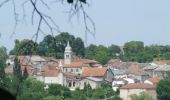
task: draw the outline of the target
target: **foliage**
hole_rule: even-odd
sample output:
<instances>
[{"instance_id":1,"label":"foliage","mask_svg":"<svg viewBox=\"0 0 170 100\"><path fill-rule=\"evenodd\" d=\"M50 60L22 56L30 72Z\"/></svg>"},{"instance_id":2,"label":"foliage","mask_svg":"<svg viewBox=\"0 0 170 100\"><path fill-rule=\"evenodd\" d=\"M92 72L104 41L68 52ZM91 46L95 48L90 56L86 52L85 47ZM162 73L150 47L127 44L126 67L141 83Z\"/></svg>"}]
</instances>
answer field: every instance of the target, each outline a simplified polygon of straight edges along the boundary
<instances>
[{"instance_id":1,"label":"foliage","mask_svg":"<svg viewBox=\"0 0 170 100\"><path fill-rule=\"evenodd\" d=\"M63 100L61 96L46 96L48 97L45 97L41 100Z\"/></svg>"},{"instance_id":2,"label":"foliage","mask_svg":"<svg viewBox=\"0 0 170 100\"><path fill-rule=\"evenodd\" d=\"M170 84L170 80L168 79L163 79L165 80L161 80L157 85L157 88L156 88L158 100L170 100L170 86L169 88Z\"/></svg>"},{"instance_id":3,"label":"foliage","mask_svg":"<svg viewBox=\"0 0 170 100\"><path fill-rule=\"evenodd\" d=\"M125 60L134 61L139 61L141 51L142 53L144 49L144 43L140 41L131 41L124 44L125 59Z\"/></svg>"},{"instance_id":4,"label":"foliage","mask_svg":"<svg viewBox=\"0 0 170 100\"><path fill-rule=\"evenodd\" d=\"M27 79L28 77L28 72L26 67L25 66L24 70L22 78L23 76L23 80Z\"/></svg>"},{"instance_id":5,"label":"foliage","mask_svg":"<svg viewBox=\"0 0 170 100\"><path fill-rule=\"evenodd\" d=\"M121 51L119 46L112 44L112 45L108 47L109 52L109 56L114 59L115 58L119 58L120 54L121 56Z\"/></svg>"},{"instance_id":6,"label":"foliage","mask_svg":"<svg viewBox=\"0 0 170 100\"><path fill-rule=\"evenodd\" d=\"M41 99L47 95L47 94L45 90L44 89L44 85L45 87L44 83L41 82L37 80L30 77L28 78L27 79L23 81L22 86L21 93L18 97L17 99L20 100L43 100Z\"/></svg>"},{"instance_id":7,"label":"foliage","mask_svg":"<svg viewBox=\"0 0 170 100\"><path fill-rule=\"evenodd\" d=\"M69 89L58 84L50 84L48 89L47 89L49 94L55 96L61 96L67 98L71 97L71 93Z\"/></svg>"},{"instance_id":8,"label":"foliage","mask_svg":"<svg viewBox=\"0 0 170 100\"><path fill-rule=\"evenodd\" d=\"M14 49L10 52L10 54L15 55L32 55L36 53L37 49L37 43L31 40L27 39L24 39L20 41L19 40L15 40L15 45Z\"/></svg>"},{"instance_id":9,"label":"foliage","mask_svg":"<svg viewBox=\"0 0 170 100\"><path fill-rule=\"evenodd\" d=\"M39 44L37 48L37 54L44 56L52 56L58 58L63 58L64 52L66 46L68 41L69 41L74 53L75 53L75 55L82 57L84 57L84 43L81 38L77 37L76 39L73 35L70 35L70 34L66 32L62 32L62 33L54 37L55 36L49 35L45 36L44 38Z\"/></svg>"},{"instance_id":10,"label":"foliage","mask_svg":"<svg viewBox=\"0 0 170 100\"><path fill-rule=\"evenodd\" d=\"M145 92L141 92L140 95L135 95L137 94L131 95L131 100L155 100L151 97L153 96L151 96Z\"/></svg>"},{"instance_id":11,"label":"foliage","mask_svg":"<svg viewBox=\"0 0 170 100\"><path fill-rule=\"evenodd\" d=\"M5 71L4 71L6 64L5 64L7 56L7 51L5 47L0 47L0 86L1 88L4 87L2 88L6 87L6 82Z\"/></svg>"}]
</instances>

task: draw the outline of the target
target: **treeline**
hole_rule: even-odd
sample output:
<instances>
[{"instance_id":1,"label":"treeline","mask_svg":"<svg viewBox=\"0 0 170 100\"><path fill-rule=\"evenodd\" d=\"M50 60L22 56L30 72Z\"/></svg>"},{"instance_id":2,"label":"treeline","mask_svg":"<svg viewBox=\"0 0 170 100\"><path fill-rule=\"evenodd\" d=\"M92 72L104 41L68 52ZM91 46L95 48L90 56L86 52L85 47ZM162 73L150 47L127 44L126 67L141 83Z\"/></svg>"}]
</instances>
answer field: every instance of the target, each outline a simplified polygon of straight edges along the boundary
<instances>
[{"instance_id":1,"label":"treeline","mask_svg":"<svg viewBox=\"0 0 170 100\"><path fill-rule=\"evenodd\" d=\"M20 41L18 40L15 41L15 45L14 49L10 51L10 54L13 55L35 55L46 56L50 56L61 59L63 56L64 50L67 43L67 41L69 41L73 51L75 55L81 57L81 58L94 59L98 61L102 64L106 64L109 59L113 59L117 58L122 60L125 61L130 61L145 62L149 62L154 60L155 59L170 59L170 45L153 45L145 46L143 42L141 41L131 41L124 44L125 45L121 47L117 45L112 44L112 45L108 47L101 45L97 45L91 44L85 48L84 43L80 37L75 37L74 35L70 35L70 34L66 32L62 32L62 33L56 36L49 35L45 36L43 40L39 43L37 43L31 40L25 39Z\"/></svg>"}]
</instances>

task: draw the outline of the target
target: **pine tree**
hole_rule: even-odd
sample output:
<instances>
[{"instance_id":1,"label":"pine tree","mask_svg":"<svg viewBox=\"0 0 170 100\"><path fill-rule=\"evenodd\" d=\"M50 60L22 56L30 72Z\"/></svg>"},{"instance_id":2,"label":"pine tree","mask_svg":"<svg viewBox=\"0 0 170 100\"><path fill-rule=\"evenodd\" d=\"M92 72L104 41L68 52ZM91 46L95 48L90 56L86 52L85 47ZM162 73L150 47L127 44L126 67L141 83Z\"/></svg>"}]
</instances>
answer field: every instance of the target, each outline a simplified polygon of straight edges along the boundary
<instances>
[{"instance_id":1,"label":"pine tree","mask_svg":"<svg viewBox=\"0 0 170 100\"><path fill-rule=\"evenodd\" d=\"M22 73L20 63L17 57L14 59L14 62L13 73L14 75L18 80L19 81L21 82L22 80Z\"/></svg>"},{"instance_id":2,"label":"pine tree","mask_svg":"<svg viewBox=\"0 0 170 100\"><path fill-rule=\"evenodd\" d=\"M22 77L22 73L21 69L20 62L17 57L14 59L13 75L12 86L12 92L13 92L15 96L19 95L21 91L21 87L22 81L23 80Z\"/></svg>"}]
</instances>

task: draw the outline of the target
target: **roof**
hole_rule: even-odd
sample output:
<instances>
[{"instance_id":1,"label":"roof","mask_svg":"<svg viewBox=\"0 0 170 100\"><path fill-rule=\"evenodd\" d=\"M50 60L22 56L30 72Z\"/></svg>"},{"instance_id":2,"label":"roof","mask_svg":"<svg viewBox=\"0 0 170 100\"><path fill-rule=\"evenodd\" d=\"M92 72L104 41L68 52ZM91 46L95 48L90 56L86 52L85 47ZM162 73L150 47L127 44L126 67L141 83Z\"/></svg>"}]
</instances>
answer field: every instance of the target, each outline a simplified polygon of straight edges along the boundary
<instances>
[{"instance_id":1,"label":"roof","mask_svg":"<svg viewBox=\"0 0 170 100\"><path fill-rule=\"evenodd\" d=\"M56 63L48 63L42 70L42 75L46 77L54 77L58 76L59 73L61 73L59 68L56 67L58 67Z\"/></svg>"},{"instance_id":2,"label":"roof","mask_svg":"<svg viewBox=\"0 0 170 100\"><path fill-rule=\"evenodd\" d=\"M29 62L43 62L48 61L42 57L38 55L33 55L31 56L18 56L18 60L19 59L21 65L28 65Z\"/></svg>"},{"instance_id":3,"label":"roof","mask_svg":"<svg viewBox=\"0 0 170 100\"><path fill-rule=\"evenodd\" d=\"M145 70L150 70L155 69L159 66L149 65L143 68Z\"/></svg>"},{"instance_id":4,"label":"roof","mask_svg":"<svg viewBox=\"0 0 170 100\"><path fill-rule=\"evenodd\" d=\"M123 75L125 72L125 70L116 70L112 69L112 71L114 74L115 75Z\"/></svg>"},{"instance_id":5,"label":"roof","mask_svg":"<svg viewBox=\"0 0 170 100\"><path fill-rule=\"evenodd\" d=\"M151 77L153 78L149 78L148 80L153 83L155 84L159 82L160 80L160 78L156 77Z\"/></svg>"},{"instance_id":6,"label":"roof","mask_svg":"<svg viewBox=\"0 0 170 100\"><path fill-rule=\"evenodd\" d=\"M170 60L160 60L158 61L154 61L152 62L160 65L166 65L164 64L170 65Z\"/></svg>"},{"instance_id":7,"label":"roof","mask_svg":"<svg viewBox=\"0 0 170 100\"><path fill-rule=\"evenodd\" d=\"M123 86L119 89L155 89L155 85L148 84L144 83L131 83L129 84L128 84L124 86Z\"/></svg>"},{"instance_id":8,"label":"roof","mask_svg":"<svg viewBox=\"0 0 170 100\"><path fill-rule=\"evenodd\" d=\"M81 77L85 77L96 76L97 77L104 76L107 69L108 68L85 68L82 73L81 76Z\"/></svg>"},{"instance_id":9,"label":"roof","mask_svg":"<svg viewBox=\"0 0 170 100\"><path fill-rule=\"evenodd\" d=\"M129 74L142 75L150 75L148 73L141 68L136 64L132 65L127 69L128 70L124 73Z\"/></svg>"},{"instance_id":10,"label":"roof","mask_svg":"<svg viewBox=\"0 0 170 100\"><path fill-rule=\"evenodd\" d=\"M64 64L64 67L82 67L83 66L83 62L79 61L74 61L72 62L70 63L72 64Z\"/></svg>"},{"instance_id":11,"label":"roof","mask_svg":"<svg viewBox=\"0 0 170 100\"><path fill-rule=\"evenodd\" d=\"M66 77L66 80L69 81L79 81L81 79L74 77Z\"/></svg>"},{"instance_id":12,"label":"roof","mask_svg":"<svg viewBox=\"0 0 170 100\"><path fill-rule=\"evenodd\" d=\"M94 77L87 77L85 78L93 81L99 82L103 81L103 79Z\"/></svg>"},{"instance_id":13,"label":"roof","mask_svg":"<svg viewBox=\"0 0 170 100\"><path fill-rule=\"evenodd\" d=\"M154 70L157 71L170 71L170 65L163 65L158 67Z\"/></svg>"}]
</instances>

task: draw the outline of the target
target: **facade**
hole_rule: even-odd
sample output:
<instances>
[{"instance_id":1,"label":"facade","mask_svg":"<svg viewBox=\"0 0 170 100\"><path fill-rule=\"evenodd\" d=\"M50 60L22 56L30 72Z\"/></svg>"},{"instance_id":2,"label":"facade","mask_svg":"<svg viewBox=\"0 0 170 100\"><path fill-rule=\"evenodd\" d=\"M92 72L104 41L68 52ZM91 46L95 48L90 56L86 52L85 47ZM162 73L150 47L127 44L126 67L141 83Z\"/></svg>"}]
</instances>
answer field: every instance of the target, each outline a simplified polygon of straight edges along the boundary
<instances>
[{"instance_id":1,"label":"facade","mask_svg":"<svg viewBox=\"0 0 170 100\"><path fill-rule=\"evenodd\" d=\"M158 66L159 65L151 64L143 68L150 76L153 76L154 75L154 71Z\"/></svg>"},{"instance_id":2,"label":"facade","mask_svg":"<svg viewBox=\"0 0 170 100\"><path fill-rule=\"evenodd\" d=\"M83 89L85 84L88 84L94 89L98 87L100 87L101 83L104 82L104 81L110 83L111 85L114 77L114 75L110 69L104 68L85 68L80 76L81 78L80 85L80 89Z\"/></svg>"},{"instance_id":3,"label":"facade","mask_svg":"<svg viewBox=\"0 0 170 100\"><path fill-rule=\"evenodd\" d=\"M95 77L86 77L82 79L81 78L80 85L80 89L83 89L85 85L85 84L89 84L92 88L93 89L95 89L101 86L101 83L104 81L103 78Z\"/></svg>"},{"instance_id":4,"label":"facade","mask_svg":"<svg viewBox=\"0 0 170 100\"><path fill-rule=\"evenodd\" d=\"M131 77L140 81L138 82L142 82L141 83L148 79L149 78L150 78L149 74L137 65L133 65L129 67L125 73L126 73L128 77Z\"/></svg>"},{"instance_id":5,"label":"facade","mask_svg":"<svg viewBox=\"0 0 170 100\"><path fill-rule=\"evenodd\" d=\"M157 97L156 93L155 86L150 84L140 83L131 83L133 84L128 84L120 88L120 97L124 100L131 100L130 96L135 94L138 95L142 92L146 92L148 94L153 97L154 100L156 100L156 95Z\"/></svg>"},{"instance_id":6,"label":"facade","mask_svg":"<svg viewBox=\"0 0 170 100\"><path fill-rule=\"evenodd\" d=\"M154 75L152 76L157 77L161 78L159 79L164 79L162 78L166 77L168 71L170 71L170 65L162 65L160 66L154 70Z\"/></svg>"},{"instance_id":7,"label":"facade","mask_svg":"<svg viewBox=\"0 0 170 100\"><path fill-rule=\"evenodd\" d=\"M149 79L144 81L144 83L153 84L151 85L155 85L161 80L157 77L151 77L153 78L149 78Z\"/></svg>"}]
</instances>

